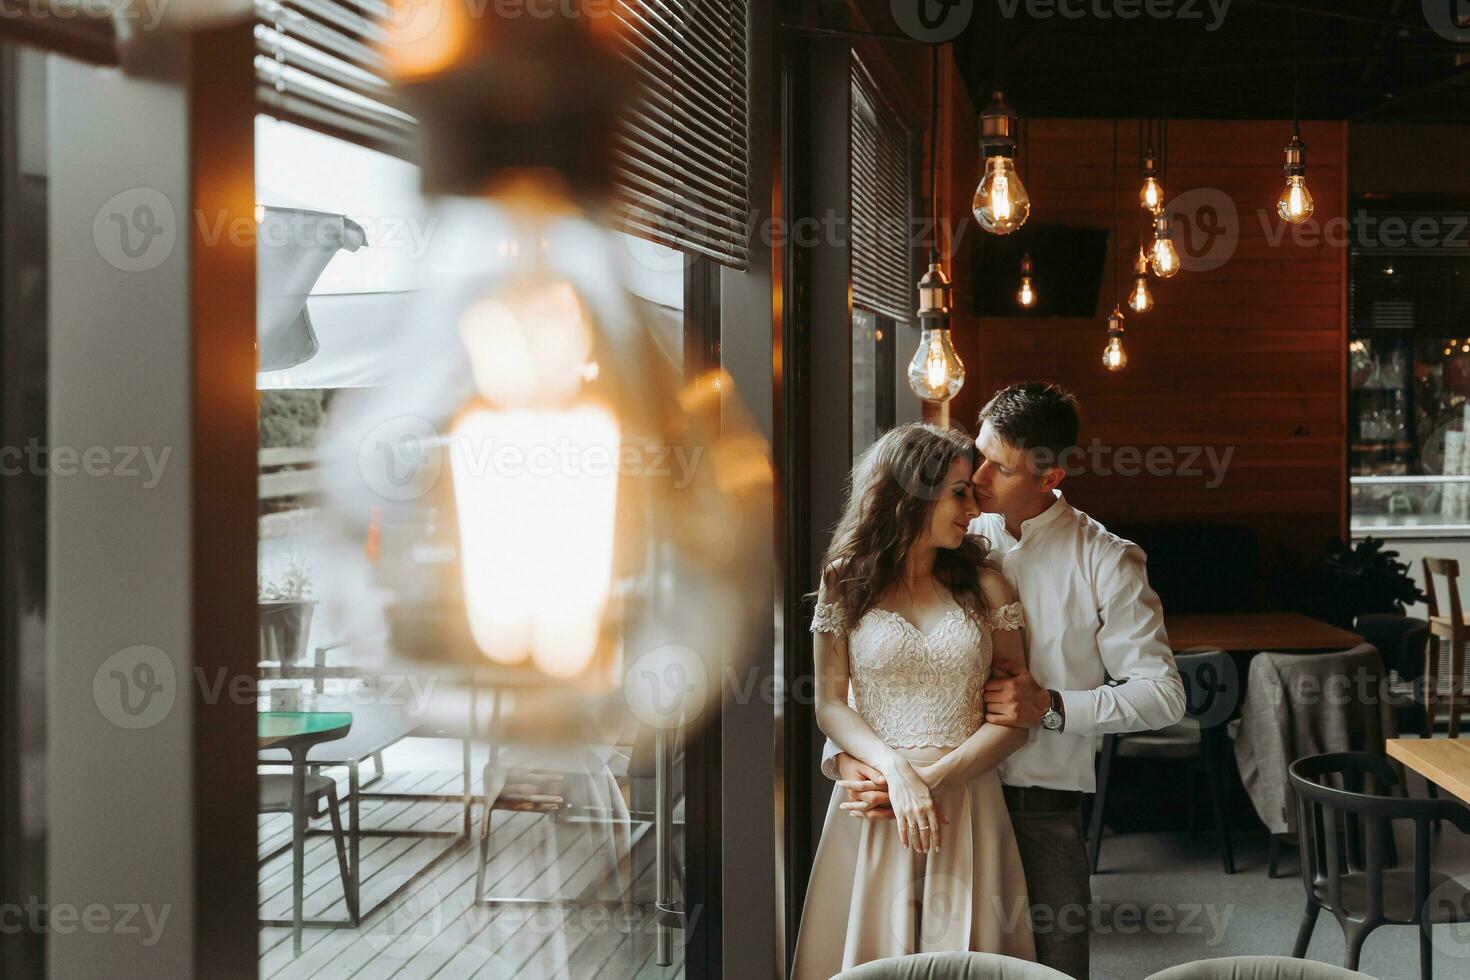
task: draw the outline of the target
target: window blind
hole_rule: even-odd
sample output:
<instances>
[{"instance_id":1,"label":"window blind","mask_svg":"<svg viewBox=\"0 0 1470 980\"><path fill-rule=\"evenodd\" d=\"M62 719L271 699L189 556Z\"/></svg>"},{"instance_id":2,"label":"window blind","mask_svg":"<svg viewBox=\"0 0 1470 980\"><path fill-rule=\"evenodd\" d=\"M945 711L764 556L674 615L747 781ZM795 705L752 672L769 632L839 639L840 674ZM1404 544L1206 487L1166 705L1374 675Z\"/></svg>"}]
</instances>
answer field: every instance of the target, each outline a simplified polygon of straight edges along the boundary
<instances>
[{"instance_id":1,"label":"window blind","mask_svg":"<svg viewBox=\"0 0 1470 980\"><path fill-rule=\"evenodd\" d=\"M388 12L386 0L254 0L255 22L257 100L260 112L403 157L411 157L416 149L417 127L414 118L403 109L388 79L387 63L378 49Z\"/></svg>"},{"instance_id":2,"label":"window blind","mask_svg":"<svg viewBox=\"0 0 1470 980\"><path fill-rule=\"evenodd\" d=\"M748 135L747 0L618 0L614 8L620 20L619 50L635 74L639 95L624 119L617 138L616 202L626 231L667 246L708 256L738 270L748 264Z\"/></svg>"},{"instance_id":3,"label":"window blind","mask_svg":"<svg viewBox=\"0 0 1470 980\"><path fill-rule=\"evenodd\" d=\"M911 243L912 177L911 133L882 96L875 82L859 61L854 59L851 76L850 201L852 226L851 249L853 305L904 323L912 320L916 302Z\"/></svg>"},{"instance_id":4,"label":"window blind","mask_svg":"<svg viewBox=\"0 0 1470 980\"><path fill-rule=\"evenodd\" d=\"M16 0L0 0L0 40L11 42L61 54L96 65L118 65L117 39L114 21L97 5L80 5L59 0L29 0L23 3Z\"/></svg>"}]
</instances>

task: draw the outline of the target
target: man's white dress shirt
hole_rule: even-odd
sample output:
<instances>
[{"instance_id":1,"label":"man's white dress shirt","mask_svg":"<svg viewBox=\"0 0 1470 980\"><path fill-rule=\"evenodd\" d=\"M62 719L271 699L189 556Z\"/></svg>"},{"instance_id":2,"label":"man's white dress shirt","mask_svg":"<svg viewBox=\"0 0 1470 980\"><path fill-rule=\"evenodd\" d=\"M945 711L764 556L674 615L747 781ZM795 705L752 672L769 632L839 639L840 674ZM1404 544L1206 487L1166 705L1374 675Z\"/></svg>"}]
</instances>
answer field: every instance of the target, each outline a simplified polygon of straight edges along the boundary
<instances>
[{"instance_id":1,"label":"man's white dress shirt","mask_svg":"<svg viewBox=\"0 0 1470 980\"><path fill-rule=\"evenodd\" d=\"M1055 501L1045 512L1022 523L1020 540L1011 537L1000 513L983 514L970 524L970 532L986 537L1008 580L1016 589L1024 611L1030 669L1040 686L1060 692L1066 713L1063 733L1032 728L1030 741L1003 762L999 773L1004 784L1092 792L1095 788L1094 751L1098 735L1160 729L1177 723L1184 715L1185 695L1166 636L1161 605L1147 578L1144 552L1067 503L1058 490ZM829 738L822 760L822 773L836 780L835 757L839 750ZM1108 686L1108 678L1125 682Z\"/></svg>"}]
</instances>

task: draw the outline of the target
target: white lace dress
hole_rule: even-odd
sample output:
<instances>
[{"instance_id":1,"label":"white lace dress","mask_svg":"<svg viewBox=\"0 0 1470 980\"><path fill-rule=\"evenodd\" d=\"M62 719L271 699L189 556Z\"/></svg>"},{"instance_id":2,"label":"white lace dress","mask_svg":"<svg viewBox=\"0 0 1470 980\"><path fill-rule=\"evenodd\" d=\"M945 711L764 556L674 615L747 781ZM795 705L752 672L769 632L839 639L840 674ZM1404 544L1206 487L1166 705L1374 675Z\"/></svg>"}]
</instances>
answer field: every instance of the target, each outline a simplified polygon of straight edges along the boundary
<instances>
[{"instance_id":1,"label":"white lace dress","mask_svg":"<svg viewBox=\"0 0 1470 980\"><path fill-rule=\"evenodd\" d=\"M893 820L872 821L855 818L838 808L847 798L846 790L834 787L805 900L792 980L826 980L841 971L878 958L930 951L971 950L1035 959L1024 874L997 773L991 771L961 784L940 787L936 792L937 807L949 822L942 826L940 850L924 854L902 847ZM1019 602L990 611L980 625L955 608L926 634L895 612L873 609L850 630L835 605L818 604L811 630L846 635L851 676L849 702L884 742L914 762L930 762L967 740L984 722L981 689L991 670L993 630L1023 628Z\"/></svg>"}]
</instances>

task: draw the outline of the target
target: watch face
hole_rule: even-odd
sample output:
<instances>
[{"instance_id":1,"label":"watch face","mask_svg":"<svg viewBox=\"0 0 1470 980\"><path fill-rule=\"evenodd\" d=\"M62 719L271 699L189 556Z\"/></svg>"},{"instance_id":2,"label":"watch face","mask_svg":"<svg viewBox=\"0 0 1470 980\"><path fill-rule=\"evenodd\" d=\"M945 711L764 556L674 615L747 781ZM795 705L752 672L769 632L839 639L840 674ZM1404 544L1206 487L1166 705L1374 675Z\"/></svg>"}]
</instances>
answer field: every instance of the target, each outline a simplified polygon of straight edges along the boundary
<instances>
[{"instance_id":1,"label":"watch face","mask_svg":"<svg viewBox=\"0 0 1470 980\"><path fill-rule=\"evenodd\" d=\"M1049 730L1055 730L1060 727L1061 717L1059 713L1054 709L1050 709L1043 715L1042 722L1043 727Z\"/></svg>"}]
</instances>

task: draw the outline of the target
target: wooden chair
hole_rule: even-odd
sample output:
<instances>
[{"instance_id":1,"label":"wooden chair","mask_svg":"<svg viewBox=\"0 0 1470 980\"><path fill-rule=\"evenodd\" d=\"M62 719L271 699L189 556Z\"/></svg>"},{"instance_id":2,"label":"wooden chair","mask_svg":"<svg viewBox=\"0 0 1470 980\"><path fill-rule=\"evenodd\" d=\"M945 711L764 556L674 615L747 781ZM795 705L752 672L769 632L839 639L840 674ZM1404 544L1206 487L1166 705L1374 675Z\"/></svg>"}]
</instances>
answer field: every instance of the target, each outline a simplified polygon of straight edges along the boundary
<instances>
[{"instance_id":1,"label":"wooden chair","mask_svg":"<svg viewBox=\"0 0 1470 980\"><path fill-rule=\"evenodd\" d=\"M1424 557L1423 562L1431 636L1426 655L1424 681L1426 725L1432 736L1438 721L1438 704L1442 696L1448 698L1449 736L1456 739L1459 735L1461 715L1466 706L1465 671L1465 650L1470 641L1470 624L1466 623L1462 610L1458 585L1458 561L1451 559ZM1436 576L1443 576L1446 581L1449 616L1442 615L1435 584ZM1447 670L1443 654L1447 643L1449 653Z\"/></svg>"}]
</instances>

